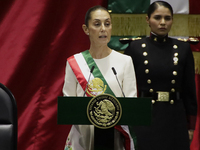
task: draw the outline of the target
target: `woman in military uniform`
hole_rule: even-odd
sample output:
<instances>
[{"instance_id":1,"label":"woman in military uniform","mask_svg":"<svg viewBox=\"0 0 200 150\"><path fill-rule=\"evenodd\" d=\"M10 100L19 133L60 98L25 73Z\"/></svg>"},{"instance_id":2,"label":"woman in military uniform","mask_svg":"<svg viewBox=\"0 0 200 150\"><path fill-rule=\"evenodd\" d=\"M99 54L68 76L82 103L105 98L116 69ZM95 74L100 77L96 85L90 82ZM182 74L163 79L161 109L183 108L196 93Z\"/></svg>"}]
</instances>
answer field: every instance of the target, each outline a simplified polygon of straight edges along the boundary
<instances>
[{"instance_id":1,"label":"woman in military uniform","mask_svg":"<svg viewBox=\"0 0 200 150\"><path fill-rule=\"evenodd\" d=\"M171 6L167 2L161 1L156 1L150 5L146 19L151 31L150 37L139 40L132 41L124 53L132 57L135 69L137 82L138 92L138 97L152 97L152 122L151 126L142 126L133 128L137 138L138 150L189 150L189 140L188 129L194 129L196 112L196 98L195 81L194 62L192 52L189 43L181 41L168 37L168 32L169 32L173 22L173 11Z\"/></svg>"}]
</instances>

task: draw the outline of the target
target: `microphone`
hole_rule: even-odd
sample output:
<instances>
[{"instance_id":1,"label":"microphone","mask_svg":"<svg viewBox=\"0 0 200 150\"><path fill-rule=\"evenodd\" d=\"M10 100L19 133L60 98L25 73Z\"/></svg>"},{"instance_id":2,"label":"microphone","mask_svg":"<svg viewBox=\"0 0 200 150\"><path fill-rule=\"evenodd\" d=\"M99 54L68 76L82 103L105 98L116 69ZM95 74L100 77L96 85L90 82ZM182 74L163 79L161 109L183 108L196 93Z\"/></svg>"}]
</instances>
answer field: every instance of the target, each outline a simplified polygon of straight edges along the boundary
<instances>
[{"instance_id":1,"label":"microphone","mask_svg":"<svg viewBox=\"0 0 200 150\"><path fill-rule=\"evenodd\" d=\"M84 92L83 97L85 97L85 94L87 90L88 83L90 79L90 77L95 67L96 66L92 66L91 70L90 71L89 77L87 82L85 91Z\"/></svg>"},{"instance_id":2,"label":"microphone","mask_svg":"<svg viewBox=\"0 0 200 150\"><path fill-rule=\"evenodd\" d=\"M114 67L112 67L112 70L113 72L116 77L116 79L121 90L124 97L125 97L125 95L123 91L121 86L117 77L117 73Z\"/></svg>"}]
</instances>

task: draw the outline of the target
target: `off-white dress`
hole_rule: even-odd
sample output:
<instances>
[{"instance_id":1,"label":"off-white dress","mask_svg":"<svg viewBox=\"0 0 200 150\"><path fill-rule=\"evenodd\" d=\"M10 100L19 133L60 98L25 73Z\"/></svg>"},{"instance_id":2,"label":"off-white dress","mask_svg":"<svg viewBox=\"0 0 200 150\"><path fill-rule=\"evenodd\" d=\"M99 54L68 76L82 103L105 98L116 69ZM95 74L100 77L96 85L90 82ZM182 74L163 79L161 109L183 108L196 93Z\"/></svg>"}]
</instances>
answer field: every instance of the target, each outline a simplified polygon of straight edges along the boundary
<instances>
[{"instance_id":1,"label":"off-white dress","mask_svg":"<svg viewBox=\"0 0 200 150\"><path fill-rule=\"evenodd\" d=\"M119 85L115 76L111 68L114 67L116 71L118 80L126 97L137 97L136 81L135 77L135 73L132 60L131 57L128 56L115 51L116 50L112 50L112 51L107 57L100 59L94 59L94 60L98 67L108 84L111 90L112 90L116 97L123 97L123 95ZM93 150L94 136L94 126L92 125L73 125L71 129L67 139L66 142L65 150ZM78 82L77 79L68 62L67 61L65 76L65 80L64 84L63 91L64 96L83 96L84 92L84 91L81 86ZM116 129L115 134L115 140L114 138L115 144L115 150L123 150L123 141L121 138L120 133ZM124 125L121 127L129 133L129 131L128 126ZM134 148L133 142L131 142L131 149L133 150Z\"/></svg>"}]
</instances>

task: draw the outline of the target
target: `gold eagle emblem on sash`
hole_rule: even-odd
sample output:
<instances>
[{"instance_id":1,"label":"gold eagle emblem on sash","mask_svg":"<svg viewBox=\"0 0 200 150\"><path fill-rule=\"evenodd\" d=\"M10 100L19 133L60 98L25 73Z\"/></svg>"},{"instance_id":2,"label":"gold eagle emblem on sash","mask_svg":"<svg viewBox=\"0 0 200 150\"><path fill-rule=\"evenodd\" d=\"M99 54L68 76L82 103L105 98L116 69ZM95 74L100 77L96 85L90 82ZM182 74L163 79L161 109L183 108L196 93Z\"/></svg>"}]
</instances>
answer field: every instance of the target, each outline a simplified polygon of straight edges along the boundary
<instances>
[{"instance_id":1,"label":"gold eagle emblem on sash","mask_svg":"<svg viewBox=\"0 0 200 150\"><path fill-rule=\"evenodd\" d=\"M90 80L88 84L87 91L88 94L93 97L99 95L100 94L104 94L105 90L106 92L107 85L104 85L104 82L99 78L95 78L91 80Z\"/></svg>"}]
</instances>

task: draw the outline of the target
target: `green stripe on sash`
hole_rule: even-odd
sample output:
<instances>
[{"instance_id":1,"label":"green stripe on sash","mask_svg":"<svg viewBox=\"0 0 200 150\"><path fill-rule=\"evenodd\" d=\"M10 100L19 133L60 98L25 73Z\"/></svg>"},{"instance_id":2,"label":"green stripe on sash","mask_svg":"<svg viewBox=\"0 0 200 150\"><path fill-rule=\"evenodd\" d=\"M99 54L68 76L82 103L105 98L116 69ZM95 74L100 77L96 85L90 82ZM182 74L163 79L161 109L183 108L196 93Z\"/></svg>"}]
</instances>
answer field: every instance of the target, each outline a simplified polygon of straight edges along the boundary
<instances>
[{"instance_id":1,"label":"green stripe on sash","mask_svg":"<svg viewBox=\"0 0 200 150\"><path fill-rule=\"evenodd\" d=\"M91 71L92 66L96 66L95 67L92 74L93 74L94 78L99 78L105 83L103 84L108 86L107 87L105 93L110 94L114 96L115 96L115 95L111 89L110 88L108 84L103 76L100 71L94 60L90 54L88 50L87 50L83 52L82 53L82 54L88 65Z\"/></svg>"}]
</instances>

